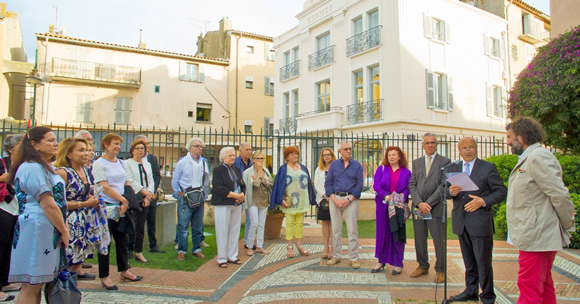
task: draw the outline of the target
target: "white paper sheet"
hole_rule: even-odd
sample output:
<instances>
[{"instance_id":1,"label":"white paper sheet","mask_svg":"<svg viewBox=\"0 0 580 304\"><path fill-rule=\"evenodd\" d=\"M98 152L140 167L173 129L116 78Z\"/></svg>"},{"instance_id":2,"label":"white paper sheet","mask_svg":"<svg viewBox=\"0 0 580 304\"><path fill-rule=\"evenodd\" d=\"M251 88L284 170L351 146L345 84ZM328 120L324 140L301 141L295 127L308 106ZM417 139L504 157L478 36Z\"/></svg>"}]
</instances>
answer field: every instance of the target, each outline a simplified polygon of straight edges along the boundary
<instances>
[{"instance_id":1,"label":"white paper sheet","mask_svg":"<svg viewBox=\"0 0 580 304\"><path fill-rule=\"evenodd\" d=\"M476 191L480 189L477 186L465 172L460 172L462 173L455 174L451 176L448 178L448 182L452 185L456 185L461 187L463 192L464 191Z\"/></svg>"}]
</instances>

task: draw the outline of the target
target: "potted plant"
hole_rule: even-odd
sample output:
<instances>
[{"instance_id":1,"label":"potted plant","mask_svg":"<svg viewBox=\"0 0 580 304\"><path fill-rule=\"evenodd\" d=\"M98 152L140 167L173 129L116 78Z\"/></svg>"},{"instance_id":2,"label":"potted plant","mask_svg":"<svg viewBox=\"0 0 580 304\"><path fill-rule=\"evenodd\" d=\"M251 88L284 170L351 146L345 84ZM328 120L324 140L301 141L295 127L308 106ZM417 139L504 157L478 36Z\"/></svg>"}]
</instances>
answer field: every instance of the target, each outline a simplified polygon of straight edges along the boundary
<instances>
[{"instance_id":1,"label":"potted plant","mask_svg":"<svg viewBox=\"0 0 580 304\"><path fill-rule=\"evenodd\" d=\"M282 223L284 219L284 215L281 210L279 205L276 205L274 209L268 209L268 211L265 223L264 234L264 238L268 240L272 240L280 238L281 233Z\"/></svg>"}]
</instances>

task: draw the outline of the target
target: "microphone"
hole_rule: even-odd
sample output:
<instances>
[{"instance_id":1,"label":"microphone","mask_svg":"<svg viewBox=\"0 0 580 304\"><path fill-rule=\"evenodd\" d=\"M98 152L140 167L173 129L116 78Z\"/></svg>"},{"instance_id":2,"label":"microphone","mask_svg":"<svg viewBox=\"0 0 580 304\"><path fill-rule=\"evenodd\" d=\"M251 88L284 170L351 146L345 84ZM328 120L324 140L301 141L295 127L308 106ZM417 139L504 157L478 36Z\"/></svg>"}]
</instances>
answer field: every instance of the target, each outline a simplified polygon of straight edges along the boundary
<instances>
[{"instance_id":1,"label":"microphone","mask_svg":"<svg viewBox=\"0 0 580 304\"><path fill-rule=\"evenodd\" d=\"M461 161L459 160L455 160L457 161L452 162L445 166L440 169L440 170L444 170L452 166L459 164Z\"/></svg>"}]
</instances>

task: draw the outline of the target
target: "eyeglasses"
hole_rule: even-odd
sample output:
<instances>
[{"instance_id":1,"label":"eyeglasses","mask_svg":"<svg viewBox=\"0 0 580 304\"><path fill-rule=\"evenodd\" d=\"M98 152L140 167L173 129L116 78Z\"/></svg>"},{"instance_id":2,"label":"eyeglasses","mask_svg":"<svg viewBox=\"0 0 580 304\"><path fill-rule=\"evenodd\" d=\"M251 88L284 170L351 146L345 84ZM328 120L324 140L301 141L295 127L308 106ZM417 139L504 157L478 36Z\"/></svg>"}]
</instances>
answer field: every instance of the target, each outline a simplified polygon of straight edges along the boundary
<instances>
[{"instance_id":1,"label":"eyeglasses","mask_svg":"<svg viewBox=\"0 0 580 304\"><path fill-rule=\"evenodd\" d=\"M197 148L203 148L203 146L201 145L192 145L192 147Z\"/></svg>"},{"instance_id":2,"label":"eyeglasses","mask_svg":"<svg viewBox=\"0 0 580 304\"><path fill-rule=\"evenodd\" d=\"M264 160L264 158L255 158L255 160Z\"/></svg>"},{"instance_id":3,"label":"eyeglasses","mask_svg":"<svg viewBox=\"0 0 580 304\"><path fill-rule=\"evenodd\" d=\"M330 154L323 154L323 157L332 157L332 155Z\"/></svg>"},{"instance_id":4,"label":"eyeglasses","mask_svg":"<svg viewBox=\"0 0 580 304\"><path fill-rule=\"evenodd\" d=\"M133 149L138 150L143 150L146 148L142 147L136 147Z\"/></svg>"},{"instance_id":5,"label":"eyeglasses","mask_svg":"<svg viewBox=\"0 0 580 304\"><path fill-rule=\"evenodd\" d=\"M346 148L344 148L341 150L348 151L352 150L352 148L350 147Z\"/></svg>"}]
</instances>

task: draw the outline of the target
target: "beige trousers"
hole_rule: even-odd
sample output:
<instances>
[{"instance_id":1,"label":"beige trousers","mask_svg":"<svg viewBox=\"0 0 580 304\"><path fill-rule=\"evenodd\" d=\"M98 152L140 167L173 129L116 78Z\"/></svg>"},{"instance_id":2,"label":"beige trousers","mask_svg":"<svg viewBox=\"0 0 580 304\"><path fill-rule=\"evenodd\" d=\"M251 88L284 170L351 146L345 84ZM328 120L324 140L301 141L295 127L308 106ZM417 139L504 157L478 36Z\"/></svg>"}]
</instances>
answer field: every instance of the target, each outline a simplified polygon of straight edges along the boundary
<instances>
[{"instance_id":1,"label":"beige trousers","mask_svg":"<svg viewBox=\"0 0 580 304\"><path fill-rule=\"evenodd\" d=\"M342 258L342 215L344 215L345 220L348 232L348 256L351 261L355 261L359 259L358 252L359 245L358 236L358 225L357 220L359 212L359 200L354 200L345 208L340 209L335 206L333 202L330 202L329 207L331 219L332 233L334 247L333 257ZM344 199L347 197L335 196L339 199Z\"/></svg>"}]
</instances>

